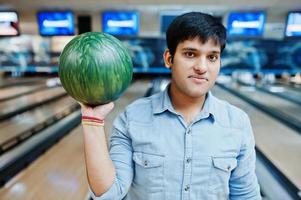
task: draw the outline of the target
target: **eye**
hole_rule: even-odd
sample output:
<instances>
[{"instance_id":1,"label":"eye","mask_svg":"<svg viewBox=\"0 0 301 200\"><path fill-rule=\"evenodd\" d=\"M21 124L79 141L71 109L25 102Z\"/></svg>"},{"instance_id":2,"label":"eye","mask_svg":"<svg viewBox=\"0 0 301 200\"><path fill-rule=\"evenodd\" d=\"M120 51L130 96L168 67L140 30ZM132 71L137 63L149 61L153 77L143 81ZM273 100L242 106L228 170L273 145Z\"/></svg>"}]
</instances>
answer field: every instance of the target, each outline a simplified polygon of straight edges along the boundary
<instances>
[{"instance_id":1,"label":"eye","mask_svg":"<svg viewBox=\"0 0 301 200\"><path fill-rule=\"evenodd\" d=\"M218 58L218 55L209 55L208 57L211 62L216 62L214 61L218 60L219 56Z\"/></svg>"},{"instance_id":2,"label":"eye","mask_svg":"<svg viewBox=\"0 0 301 200\"><path fill-rule=\"evenodd\" d=\"M195 53L193 52L186 52L184 53L186 57L191 58L195 57Z\"/></svg>"}]
</instances>

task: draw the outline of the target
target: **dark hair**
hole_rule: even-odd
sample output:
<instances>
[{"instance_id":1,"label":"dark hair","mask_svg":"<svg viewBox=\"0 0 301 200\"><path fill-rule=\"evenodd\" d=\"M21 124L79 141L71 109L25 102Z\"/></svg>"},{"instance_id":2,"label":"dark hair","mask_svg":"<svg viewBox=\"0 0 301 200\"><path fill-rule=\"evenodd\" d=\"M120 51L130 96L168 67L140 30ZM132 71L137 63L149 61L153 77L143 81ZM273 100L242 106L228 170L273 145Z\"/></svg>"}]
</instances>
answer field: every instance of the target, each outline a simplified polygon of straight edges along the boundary
<instances>
[{"instance_id":1,"label":"dark hair","mask_svg":"<svg viewBox=\"0 0 301 200\"><path fill-rule=\"evenodd\" d=\"M178 44L183 41L189 39L193 39L197 37L205 44L209 39L213 39L215 42L221 46L221 53L225 47L226 41L226 29L218 19L210 15L199 12L190 12L176 17L169 26L166 33L167 46L173 58Z\"/></svg>"}]
</instances>

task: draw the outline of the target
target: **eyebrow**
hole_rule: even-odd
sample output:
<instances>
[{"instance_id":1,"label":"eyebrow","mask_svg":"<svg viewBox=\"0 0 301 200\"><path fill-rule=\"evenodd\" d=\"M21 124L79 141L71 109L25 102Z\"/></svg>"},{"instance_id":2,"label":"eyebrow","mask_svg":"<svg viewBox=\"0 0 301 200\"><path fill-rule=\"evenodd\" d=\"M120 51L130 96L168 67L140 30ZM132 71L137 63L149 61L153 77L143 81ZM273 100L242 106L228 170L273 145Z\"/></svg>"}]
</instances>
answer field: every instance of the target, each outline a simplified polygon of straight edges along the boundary
<instances>
[{"instance_id":1,"label":"eyebrow","mask_svg":"<svg viewBox=\"0 0 301 200\"><path fill-rule=\"evenodd\" d=\"M198 49L189 47L185 47L187 48L182 48L182 51L195 51L193 52L200 51ZM219 54L220 54L220 51L218 50L213 50L208 52L212 53Z\"/></svg>"}]
</instances>

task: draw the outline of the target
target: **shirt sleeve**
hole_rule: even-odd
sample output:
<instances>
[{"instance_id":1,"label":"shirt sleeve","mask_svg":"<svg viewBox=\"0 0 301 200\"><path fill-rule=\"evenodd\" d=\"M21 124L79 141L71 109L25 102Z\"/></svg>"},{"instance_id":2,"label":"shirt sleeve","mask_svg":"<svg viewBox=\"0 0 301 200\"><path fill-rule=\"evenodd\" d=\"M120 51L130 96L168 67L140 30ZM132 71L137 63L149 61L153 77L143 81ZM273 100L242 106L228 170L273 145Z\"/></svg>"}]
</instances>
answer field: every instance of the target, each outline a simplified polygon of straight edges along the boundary
<instances>
[{"instance_id":1,"label":"shirt sleeve","mask_svg":"<svg viewBox=\"0 0 301 200\"><path fill-rule=\"evenodd\" d=\"M238 165L233 171L231 175L229 184L230 188L230 199L233 200L239 199L250 200L261 200L260 190L259 186L255 172L255 163L256 159L255 148L255 141L249 117L245 114L244 126L243 131L244 131L243 136L244 137L242 145L238 158Z\"/></svg>"},{"instance_id":2,"label":"shirt sleeve","mask_svg":"<svg viewBox=\"0 0 301 200\"><path fill-rule=\"evenodd\" d=\"M126 117L126 113L124 112L118 117L116 119L113 124L113 129L112 134L110 138L110 157L112 160L115 167L116 174L114 183L108 190L100 196L95 195L89 187L89 189L91 196L94 200L120 200L124 198L128 192L132 182L133 178L133 165L132 156L133 152L130 138L128 135L128 125Z\"/></svg>"}]
</instances>

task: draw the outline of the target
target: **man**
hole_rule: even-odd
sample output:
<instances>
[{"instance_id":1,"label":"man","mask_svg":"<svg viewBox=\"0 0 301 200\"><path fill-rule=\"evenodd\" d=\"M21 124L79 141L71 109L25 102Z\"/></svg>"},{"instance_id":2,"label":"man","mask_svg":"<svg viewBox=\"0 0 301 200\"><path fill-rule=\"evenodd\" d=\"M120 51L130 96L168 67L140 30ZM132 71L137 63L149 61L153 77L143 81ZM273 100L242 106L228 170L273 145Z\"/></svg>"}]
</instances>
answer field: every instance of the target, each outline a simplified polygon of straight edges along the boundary
<instances>
[{"instance_id":1,"label":"man","mask_svg":"<svg viewBox=\"0 0 301 200\"><path fill-rule=\"evenodd\" d=\"M82 105L83 123L87 174L93 198L101 200L117 200L121 199L132 200L199 200L206 199L210 200L235 199L243 200L248 199L261 199L255 171L255 144L251 126L248 116L241 110L213 96L209 91L213 86L218 75L221 64L220 56L225 46L226 30L223 25L210 15L197 12L192 12L177 17L171 24L166 35L168 49L164 53L165 66L171 69L171 83L164 91L147 98L142 98L129 105L126 109L114 122L114 126L110 141L110 154L107 150L103 124L103 120L113 107L113 103L97 107L93 109Z\"/></svg>"}]
</instances>

